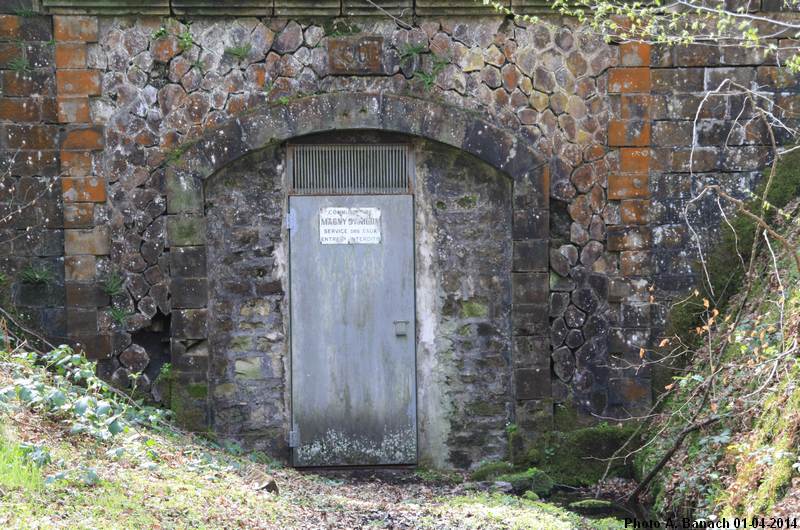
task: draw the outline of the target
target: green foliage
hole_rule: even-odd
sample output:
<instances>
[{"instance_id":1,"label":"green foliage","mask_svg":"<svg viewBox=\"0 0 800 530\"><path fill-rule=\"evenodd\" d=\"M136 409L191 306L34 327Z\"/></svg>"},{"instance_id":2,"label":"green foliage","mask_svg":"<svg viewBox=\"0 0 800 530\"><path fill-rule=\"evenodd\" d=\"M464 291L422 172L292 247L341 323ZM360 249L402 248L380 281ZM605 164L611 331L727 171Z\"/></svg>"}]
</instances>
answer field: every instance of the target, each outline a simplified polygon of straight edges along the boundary
<instances>
[{"instance_id":1,"label":"green foliage","mask_svg":"<svg viewBox=\"0 0 800 530\"><path fill-rule=\"evenodd\" d=\"M159 370L158 378L165 380L170 380L173 376L171 363L167 362L162 365Z\"/></svg>"},{"instance_id":2,"label":"green foliage","mask_svg":"<svg viewBox=\"0 0 800 530\"><path fill-rule=\"evenodd\" d=\"M481 481L490 480L500 475L514 472L514 467L511 463L504 461L492 461L490 462L481 463L470 475L471 480L476 481Z\"/></svg>"},{"instance_id":3,"label":"green foliage","mask_svg":"<svg viewBox=\"0 0 800 530\"><path fill-rule=\"evenodd\" d=\"M109 309L109 313L111 317L114 322L121 326L125 326L127 322L127 319L133 314L126 310L122 308L113 307Z\"/></svg>"},{"instance_id":4,"label":"green foliage","mask_svg":"<svg viewBox=\"0 0 800 530\"><path fill-rule=\"evenodd\" d=\"M556 483L572 486L587 486L595 483L603 476L607 463L606 459L612 456L616 450L626 442L637 427L631 423L620 426L614 426L603 423L596 426L579 429L568 432L559 432L555 431L543 433L534 446L530 448L524 460L525 465L537 467L547 473ZM631 462L616 461L610 468L609 476L629 478L634 474Z\"/></svg>"},{"instance_id":5,"label":"green foliage","mask_svg":"<svg viewBox=\"0 0 800 530\"><path fill-rule=\"evenodd\" d=\"M178 36L178 45L179 49L183 52L189 50L194 44L194 40L189 27L188 25Z\"/></svg>"},{"instance_id":6,"label":"green foliage","mask_svg":"<svg viewBox=\"0 0 800 530\"><path fill-rule=\"evenodd\" d=\"M509 482L514 490L517 492L532 491L540 497L548 496L554 488L553 480L543 471L536 468L530 468L524 471L513 473L500 475L496 477L497 481Z\"/></svg>"},{"instance_id":7,"label":"green foliage","mask_svg":"<svg viewBox=\"0 0 800 530\"><path fill-rule=\"evenodd\" d=\"M75 353L69 347L63 346L44 354L20 353L9 356L15 364L12 383L0 389L0 411L10 409L16 406L23 406L68 425L72 433L87 434L99 440L106 441L136 425L156 426L166 415L166 411L129 402L112 391L109 386L95 375L95 363L87 360L83 355Z\"/></svg>"},{"instance_id":8,"label":"green foliage","mask_svg":"<svg viewBox=\"0 0 800 530\"><path fill-rule=\"evenodd\" d=\"M356 34L361 32L361 28L357 25L350 22L346 19L342 18L333 18L327 20L323 25L323 30L328 37L338 37Z\"/></svg>"},{"instance_id":9,"label":"green foliage","mask_svg":"<svg viewBox=\"0 0 800 530\"><path fill-rule=\"evenodd\" d=\"M157 40L165 37L168 35L168 31L165 25L162 25L150 35L152 40Z\"/></svg>"},{"instance_id":10,"label":"green foliage","mask_svg":"<svg viewBox=\"0 0 800 530\"><path fill-rule=\"evenodd\" d=\"M252 44L248 42L238 46L229 47L225 49L225 53L232 56L236 58L240 61L244 60L250 53L252 49Z\"/></svg>"},{"instance_id":11,"label":"green foliage","mask_svg":"<svg viewBox=\"0 0 800 530\"><path fill-rule=\"evenodd\" d=\"M25 57L19 56L10 60L8 64L9 69L17 73L25 73L30 72L31 69L29 61Z\"/></svg>"},{"instance_id":12,"label":"green foliage","mask_svg":"<svg viewBox=\"0 0 800 530\"><path fill-rule=\"evenodd\" d=\"M198 140L188 140L183 143L170 150L165 153L165 164L170 165L175 164L181 160L183 156Z\"/></svg>"},{"instance_id":13,"label":"green foliage","mask_svg":"<svg viewBox=\"0 0 800 530\"><path fill-rule=\"evenodd\" d=\"M21 282L34 285L50 285L54 280L54 275L52 271L45 267L37 267L30 265L21 270L19 278Z\"/></svg>"},{"instance_id":14,"label":"green foliage","mask_svg":"<svg viewBox=\"0 0 800 530\"><path fill-rule=\"evenodd\" d=\"M435 82L438 76L450 62L450 59L433 53L433 62L430 71L418 70L415 72L414 76L422 81L426 90L430 90Z\"/></svg>"},{"instance_id":15,"label":"green foliage","mask_svg":"<svg viewBox=\"0 0 800 530\"><path fill-rule=\"evenodd\" d=\"M405 44L401 50L400 57L402 59L411 58L411 57L415 58L427 50L427 46L420 44Z\"/></svg>"},{"instance_id":16,"label":"green foliage","mask_svg":"<svg viewBox=\"0 0 800 530\"><path fill-rule=\"evenodd\" d=\"M291 100L289 96L282 96L276 99L276 103L279 105L283 105L283 106L288 105L288 104Z\"/></svg>"},{"instance_id":17,"label":"green foliage","mask_svg":"<svg viewBox=\"0 0 800 530\"><path fill-rule=\"evenodd\" d=\"M102 290L108 295L113 297L122 293L125 291L125 280L118 272L113 271L102 281Z\"/></svg>"}]
</instances>

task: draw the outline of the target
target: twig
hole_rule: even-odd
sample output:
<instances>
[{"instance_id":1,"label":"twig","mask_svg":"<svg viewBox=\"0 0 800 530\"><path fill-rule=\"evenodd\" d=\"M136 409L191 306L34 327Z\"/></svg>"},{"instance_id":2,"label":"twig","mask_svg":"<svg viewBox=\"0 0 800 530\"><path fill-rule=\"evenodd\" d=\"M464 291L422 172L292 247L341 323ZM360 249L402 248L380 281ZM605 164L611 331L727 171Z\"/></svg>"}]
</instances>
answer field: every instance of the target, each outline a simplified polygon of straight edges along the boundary
<instances>
[{"instance_id":1,"label":"twig","mask_svg":"<svg viewBox=\"0 0 800 530\"><path fill-rule=\"evenodd\" d=\"M22 325L17 321L4 309L0 306L0 313L9 321L24 332L32 336L42 342L43 344L52 349L56 347L41 335L33 330L29 329Z\"/></svg>"},{"instance_id":2,"label":"twig","mask_svg":"<svg viewBox=\"0 0 800 530\"><path fill-rule=\"evenodd\" d=\"M633 492L625 499L629 502L636 500L641 493L649 484L666 464L680 447L685 439L690 433L708 426L720 420L722 416L712 416L700 422L691 425L685 428L679 433L672 446L656 465L639 484Z\"/></svg>"}]
</instances>

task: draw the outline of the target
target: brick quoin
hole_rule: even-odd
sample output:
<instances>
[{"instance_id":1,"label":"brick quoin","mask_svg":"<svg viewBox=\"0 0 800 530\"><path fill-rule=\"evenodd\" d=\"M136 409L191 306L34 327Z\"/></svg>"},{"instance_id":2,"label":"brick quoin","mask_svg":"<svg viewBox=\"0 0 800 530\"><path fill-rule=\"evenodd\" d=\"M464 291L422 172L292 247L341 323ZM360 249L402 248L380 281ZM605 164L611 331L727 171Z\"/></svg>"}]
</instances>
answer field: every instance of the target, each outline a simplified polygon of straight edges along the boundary
<instances>
[{"instance_id":1,"label":"brick quoin","mask_svg":"<svg viewBox=\"0 0 800 530\"><path fill-rule=\"evenodd\" d=\"M649 92L651 85L650 70L648 66L641 68L618 68L612 69L609 73L608 85L610 93L636 93Z\"/></svg>"},{"instance_id":2,"label":"brick quoin","mask_svg":"<svg viewBox=\"0 0 800 530\"><path fill-rule=\"evenodd\" d=\"M87 47L85 43L57 43L55 47L55 61L57 69L81 69L86 68L87 62Z\"/></svg>"},{"instance_id":3,"label":"brick quoin","mask_svg":"<svg viewBox=\"0 0 800 530\"><path fill-rule=\"evenodd\" d=\"M96 17L70 16L54 16L54 36L57 41L97 42L98 36L98 22Z\"/></svg>"},{"instance_id":4,"label":"brick quoin","mask_svg":"<svg viewBox=\"0 0 800 530\"><path fill-rule=\"evenodd\" d=\"M94 176L90 177L62 177L62 190L65 200L72 202L89 202L102 203L106 201L105 180L99 177Z\"/></svg>"},{"instance_id":5,"label":"brick quoin","mask_svg":"<svg viewBox=\"0 0 800 530\"><path fill-rule=\"evenodd\" d=\"M60 70L56 72L57 89L59 96L69 96L73 95L84 96L99 96L101 92L100 89L100 73L94 70Z\"/></svg>"},{"instance_id":6,"label":"brick quoin","mask_svg":"<svg viewBox=\"0 0 800 530\"><path fill-rule=\"evenodd\" d=\"M95 127L72 130L66 133L61 149L70 150L101 150L103 147L103 140L102 129Z\"/></svg>"}]
</instances>

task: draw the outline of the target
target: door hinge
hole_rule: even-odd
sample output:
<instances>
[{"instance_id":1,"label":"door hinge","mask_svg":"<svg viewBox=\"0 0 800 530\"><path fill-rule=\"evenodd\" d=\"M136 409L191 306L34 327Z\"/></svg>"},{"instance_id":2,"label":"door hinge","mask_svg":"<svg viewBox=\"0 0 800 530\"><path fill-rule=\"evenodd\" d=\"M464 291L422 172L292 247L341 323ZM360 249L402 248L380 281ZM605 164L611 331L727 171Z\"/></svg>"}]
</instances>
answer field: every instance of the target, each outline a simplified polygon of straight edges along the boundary
<instances>
[{"instance_id":1,"label":"door hinge","mask_svg":"<svg viewBox=\"0 0 800 530\"><path fill-rule=\"evenodd\" d=\"M299 437L299 432L297 429L289 430L288 440L288 444L290 448L294 448L299 447L300 440Z\"/></svg>"},{"instance_id":2,"label":"door hinge","mask_svg":"<svg viewBox=\"0 0 800 530\"><path fill-rule=\"evenodd\" d=\"M288 230L296 230L296 215L294 210L288 209L286 216L286 226Z\"/></svg>"}]
</instances>

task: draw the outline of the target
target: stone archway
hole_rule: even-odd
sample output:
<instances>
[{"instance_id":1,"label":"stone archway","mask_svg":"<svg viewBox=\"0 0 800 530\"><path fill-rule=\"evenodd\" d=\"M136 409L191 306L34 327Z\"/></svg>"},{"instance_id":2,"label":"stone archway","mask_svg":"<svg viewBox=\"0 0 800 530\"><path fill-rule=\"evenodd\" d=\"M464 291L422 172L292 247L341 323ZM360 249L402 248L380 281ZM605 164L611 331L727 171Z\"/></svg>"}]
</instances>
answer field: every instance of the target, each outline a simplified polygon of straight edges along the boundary
<instances>
[{"instance_id":1,"label":"stone archway","mask_svg":"<svg viewBox=\"0 0 800 530\"><path fill-rule=\"evenodd\" d=\"M205 256L206 234L203 189L204 180L237 159L289 139L315 133L342 130L376 130L408 134L451 146L472 154L511 178L513 185L512 238L513 242L512 287L512 331L516 420L523 432L547 427L539 420L543 400L550 396L550 373L549 346L545 337L549 330L548 238L549 232L547 167L539 155L523 140L467 111L439 103L407 96L359 93L333 93L296 99L284 104L261 107L227 122L173 152L166 172L167 206L167 251L171 257L190 254L196 257ZM208 415L208 350L206 346L208 310L207 281L203 268L198 267L186 277L171 271L172 327L172 353L175 381L173 401L177 413L193 428L206 427Z\"/></svg>"}]
</instances>

